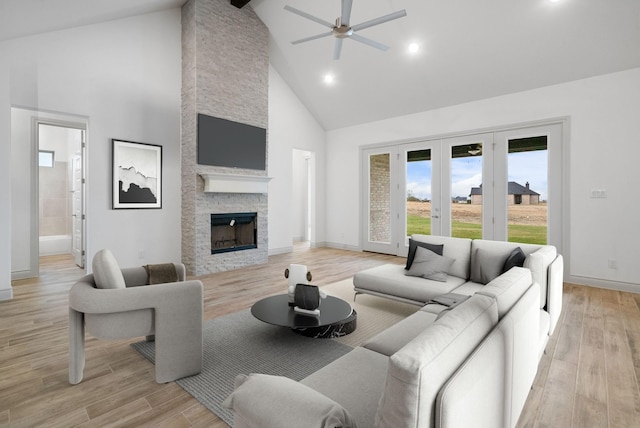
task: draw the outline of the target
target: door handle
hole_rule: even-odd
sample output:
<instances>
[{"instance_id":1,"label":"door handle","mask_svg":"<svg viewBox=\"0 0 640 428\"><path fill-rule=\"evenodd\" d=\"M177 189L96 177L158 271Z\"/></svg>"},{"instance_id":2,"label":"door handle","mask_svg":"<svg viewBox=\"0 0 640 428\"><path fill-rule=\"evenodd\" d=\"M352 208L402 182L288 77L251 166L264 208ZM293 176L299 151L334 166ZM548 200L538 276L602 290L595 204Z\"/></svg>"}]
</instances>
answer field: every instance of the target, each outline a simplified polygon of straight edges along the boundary
<instances>
[{"instance_id":1,"label":"door handle","mask_svg":"<svg viewBox=\"0 0 640 428\"><path fill-rule=\"evenodd\" d=\"M440 217L436 215L434 216L430 216L433 218L437 219Z\"/></svg>"}]
</instances>

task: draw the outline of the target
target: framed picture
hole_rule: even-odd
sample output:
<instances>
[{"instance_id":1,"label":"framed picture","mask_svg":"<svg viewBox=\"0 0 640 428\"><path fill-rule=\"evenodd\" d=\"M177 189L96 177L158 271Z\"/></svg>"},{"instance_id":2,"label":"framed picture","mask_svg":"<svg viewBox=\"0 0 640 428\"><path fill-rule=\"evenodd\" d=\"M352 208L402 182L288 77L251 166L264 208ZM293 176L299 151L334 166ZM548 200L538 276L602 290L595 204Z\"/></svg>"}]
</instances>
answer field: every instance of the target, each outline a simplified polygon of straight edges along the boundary
<instances>
[{"instance_id":1,"label":"framed picture","mask_svg":"<svg viewBox=\"0 0 640 428\"><path fill-rule=\"evenodd\" d=\"M162 146L112 139L113 179L113 209L152 209L162 208Z\"/></svg>"}]
</instances>

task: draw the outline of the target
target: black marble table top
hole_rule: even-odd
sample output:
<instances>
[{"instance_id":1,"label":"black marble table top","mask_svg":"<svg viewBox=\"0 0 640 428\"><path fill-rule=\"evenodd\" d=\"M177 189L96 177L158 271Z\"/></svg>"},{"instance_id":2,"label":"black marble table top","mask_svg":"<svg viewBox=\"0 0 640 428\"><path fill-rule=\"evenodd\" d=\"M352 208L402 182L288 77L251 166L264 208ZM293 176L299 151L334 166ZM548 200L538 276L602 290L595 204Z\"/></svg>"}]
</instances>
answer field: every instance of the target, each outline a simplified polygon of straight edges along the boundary
<instances>
[{"instance_id":1,"label":"black marble table top","mask_svg":"<svg viewBox=\"0 0 640 428\"><path fill-rule=\"evenodd\" d=\"M251 312L254 317L269 324L291 328L295 332L305 336L317 338L331 338L340 337L355 331L357 315L348 302L333 296L328 296L321 300L319 315L309 315L297 313L288 303L289 299L287 294L282 294L265 298L255 303L251 308Z\"/></svg>"}]
</instances>

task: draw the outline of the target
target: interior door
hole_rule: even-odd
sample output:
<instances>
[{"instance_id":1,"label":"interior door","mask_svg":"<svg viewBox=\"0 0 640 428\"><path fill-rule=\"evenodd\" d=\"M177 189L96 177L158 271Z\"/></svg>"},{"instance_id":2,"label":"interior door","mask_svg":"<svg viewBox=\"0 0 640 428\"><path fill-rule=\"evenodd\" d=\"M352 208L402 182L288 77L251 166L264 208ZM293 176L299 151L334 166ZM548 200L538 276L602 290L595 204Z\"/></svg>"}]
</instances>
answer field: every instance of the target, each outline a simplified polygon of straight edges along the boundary
<instances>
[{"instance_id":1,"label":"interior door","mask_svg":"<svg viewBox=\"0 0 640 428\"><path fill-rule=\"evenodd\" d=\"M399 187L398 176L398 161L399 155L397 147L376 148L364 149L362 157L363 161L363 194L365 199L364 204L362 224L363 228L362 234L363 240L362 244L363 250L396 255L399 250L398 230L399 214L397 203Z\"/></svg>"},{"instance_id":2,"label":"interior door","mask_svg":"<svg viewBox=\"0 0 640 428\"><path fill-rule=\"evenodd\" d=\"M80 267L84 267L83 229L84 229L83 198L83 184L82 161L82 156L79 153L72 158L72 246L72 253L75 264Z\"/></svg>"}]
</instances>

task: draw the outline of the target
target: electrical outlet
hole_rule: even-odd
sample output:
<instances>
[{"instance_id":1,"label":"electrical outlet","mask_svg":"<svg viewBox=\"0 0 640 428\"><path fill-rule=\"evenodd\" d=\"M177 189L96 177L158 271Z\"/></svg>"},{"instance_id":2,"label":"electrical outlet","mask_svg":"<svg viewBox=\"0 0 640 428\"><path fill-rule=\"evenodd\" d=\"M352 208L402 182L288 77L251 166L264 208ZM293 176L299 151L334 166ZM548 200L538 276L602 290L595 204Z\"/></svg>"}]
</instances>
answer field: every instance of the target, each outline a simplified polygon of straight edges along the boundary
<instances>
[{"instance_id":1,"label":"electrical outlet","mask_svg":"<svg viewBox=\"0 0 640 428\"><path fill-rule=\"evenodd\" d=\"M592 189L591 192L591 198L605 198L607 197L606 192L606 190L602 189Z\"/></svg>"},{"instance_id":2,"label":"electrical outlet","mask_svg":"<svg viewBox=\"0 0 640 428\"><path fill-rule=\"evenodd\" d=\"M614 259L609 259L608 262L608 267L611 269L617 269L617 261Z\"/></svg>"},{"instance_id":3,"label":"electrical outlet","mask_svg":"<svg viewBox=\"0 0 640 428\"><path fill-rule=\"evenodd\" d=\"M144 250L139 250L139 259L144 259L145 255L145 254Z\"/></svg>"}]
</instances>

